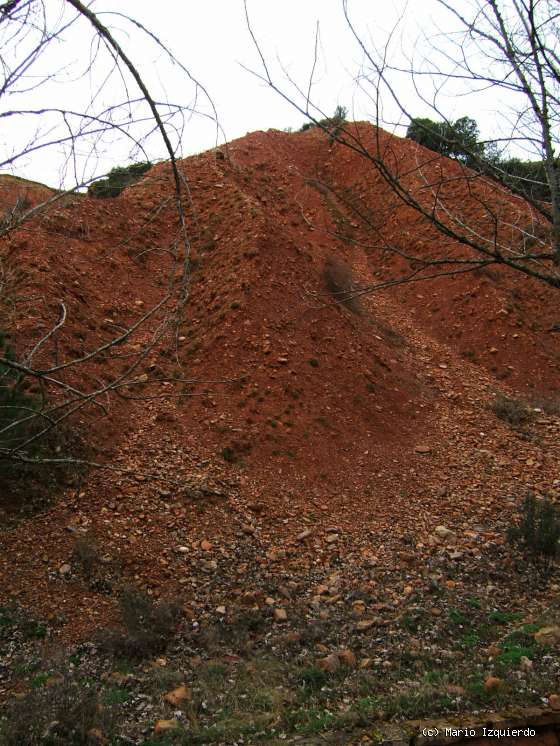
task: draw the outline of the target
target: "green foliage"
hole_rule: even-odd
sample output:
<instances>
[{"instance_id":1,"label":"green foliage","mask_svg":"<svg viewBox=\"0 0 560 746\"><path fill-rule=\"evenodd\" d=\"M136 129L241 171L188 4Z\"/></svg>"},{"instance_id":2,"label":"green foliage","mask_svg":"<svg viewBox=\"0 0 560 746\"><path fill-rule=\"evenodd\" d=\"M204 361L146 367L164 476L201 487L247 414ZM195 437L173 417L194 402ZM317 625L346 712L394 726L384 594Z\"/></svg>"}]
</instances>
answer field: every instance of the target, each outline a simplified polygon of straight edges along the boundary
<instances>
[{"instance_id":1,"label":"green foliage","mask_svg":"<svg viewBox=\"0 0 560 746\"><path fill-rule=\"evenodd\" d=\"M501 159L496 142L479 143L479 131L476 121L465 115L454 122L435 121L428 118L412 118L406 136L434 151L446 156L460 161L473 168L480 168L491 177L495 178L518 194L534 201L551 202L551 193L544 161L523 161L518 158ZM556 167L560 169L560 158L555 158Z\"/></svg>"},{"instance_id":2,"label":"green foliage","mask_svg":"<svg viewBox=\"0 0 560 746\"><path fill-rule=\"evenodd\" d=\"M470 649L476 648L480 642L480 638L479 634L475 631L470 631L461 638L461 646Z\"/></svg>"},{"instance_id":3,"label":"green foliage","mask_svg":"<svg viewBox=\"0 0 560 746\"><path fill-rule=\"evenodd\" d=\"M503 612L499 610L495 610L490 612L488 616L490 621L498 624L503 625L511 622L518 621L522 616L522 614L518 612Z\"/></svg>"},{"instance_id":4,"label":"green foliage","mask_svg":"<svg viewBox=\"0 0 560 746\"><path fill-rule=\"evenodd\" d=\"M482 605L482 604L479 598L475 597L471 597L467 598L466 602L468 606L474 609L481 609Z\"/></svg>"},{"instance_id":5,"label":"green foliage","mask_svg":"<svg viewBox=\"0 0 560 746\"><path fill-rule=\"evenodd\" d=\"M449 611L449 618L452 623L458 625L464 625L468 624L468 618L459 610L455 608L451 608Z\"/></svg>"},{"instance_id":6,"label":"green foliage","mask_svg":"<svg viewBox=\"0 0 560 746\"><path fill-rule=\"evenodd\" d=\"M319 689L327 684L328 680L328 677L325 671L315 666L309 666L301 671L299 675L299 680L302 686L313 690Z\"/></svg>"},{"instance_id":7,"label":"green foliage","mask_svg":"<svg viewBox=\"0 0 560 746\"><path fill-rule=\"evenodd\" d=\"M302 708L289 713L287 720L289 727L299 734L311 734L318 733L330 727L335 721L335 715L326 709L316 708Z\"/></svg>"},{"instance_id":8,"label":"green foliage","mask_svg":"<svg viewBox=\"0 0 560 746\"><path fill-rule=\"evenodd\" d=\"M300 129L300 133L315 127L319 127L329 131L331 139L331 141L336 137L340 129L347 122L347 108L338 104L332 116L318 121L317 123L311 121L304 123Z\"/></svg>"},{"instance_id":9,"label":"green foliage","mask_svg":"<svg viewBox=\"0 0 560 746\"><path fill-rule=\"evenodd\" d=\"M478 141L479 136L478 125L474 119L464 116L453 122L439 122L426 118L412 118L405 137L412 139L430 149L443 155L463 162L467 165L472 165L485 154L484 145Z\"/></svg>"},{"instance_id":10,"label":"green foliage","mask_svg":"<svg viewBox=\"0 0 560 746\"><path fill-rule=\"evenodd\" d=\"M500 170L503 174L500 179L515 192L532 200L550 202L551 198L550 188L547 177L545 166L543 161L522 161L516 157L511 159L500 161L497 165ZM556 159L557 169L560 168L560 159Z\"/></svg>"},{"instance_id":11,"label":"green foliage","mask_svg":"<svg viewBox=\"0 0 560 746\"><path fill-rule=\"evenodd\" d=\"M88 189L88 195L97 198L112 198L116 197L128 186L139 181L143 174L147 172L153 165L149 162L139 162L122 167L115 167L108 173L107 177L91 184Z\"/></svg>"},{"instance_id":12,"label":"green foliage","mask_svg":"<svg viewBox=\"0 0 560 746\"><path fill-rule=\"evenodd\" d=\"M523 502L520 523L508 529L508 537L510 542L521 547L546 573L550 570L560 552L560 518L556 506L546 499L538 501L533 493L529 493Z\"/></svg>"}]
</instances>

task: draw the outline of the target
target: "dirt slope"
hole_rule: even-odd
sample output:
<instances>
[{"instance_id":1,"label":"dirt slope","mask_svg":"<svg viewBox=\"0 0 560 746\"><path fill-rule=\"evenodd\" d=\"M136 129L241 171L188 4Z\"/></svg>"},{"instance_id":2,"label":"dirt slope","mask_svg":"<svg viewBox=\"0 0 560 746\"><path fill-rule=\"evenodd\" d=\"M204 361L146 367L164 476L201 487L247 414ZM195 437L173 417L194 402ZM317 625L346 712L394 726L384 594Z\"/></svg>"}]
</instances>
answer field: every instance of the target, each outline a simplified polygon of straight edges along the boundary
<instances>
[{"instance_id":1,"label":"dirt slope","mask_svg":"<svg viewBox=\"0 0 560 746\"><path fill-rule=\"evenodd\" d=\"M256 132L228 145L225 154L210 151L180 164L189 184L192 275L190 295L180 327L149 355L140 369L152 378L142 389L145 400L111 400L111 420L86 410L80 423L102 458L137 475L92 471L79 489L70 488L47 510L3 531L0 569L6 579L1 592L44 615L64 616L59 634L72 638L92 629L115 608L114 598L89 587L78 575L59 574L60 567L71 562L76 532L93 531L109 561L119 561L121 580L147 586L154 594L186 593L197 614L224 594L238 598L250 590L259 601L287 572L326 574L340 562L401 567L403 543L412 542L419 558L440 552L431 532L437 524L448 524L464 537L464 551L477 557L481 541L497 541L496 525L528 485L543 493L557 490L558 418L540 413L531 435L516 433L493 415L488 406L499 389L518 395L558 396L559 354L553 291L508 273L491 271L364 296L353 309L333 301L324 270L351 271L358 286L375 282L383 266L399 271L394 259L358 245L369 240L341 201L324 190L325 183L355 194L394 243L427 252L444 240L394 199L368 165L315 131L296 134ZM22 300L12 320L29 344L50 326L62 299L68 307L68 321L58 339L57 355L82 355L118 328L130 324L162 296L170 263L161 248L176 234L168 165L160 164L115 200L73 199L9 237L6 251L21 269L20 298L41 298L23 311ZM404 166L418 155L418 145L393 138L389 143ZM82 366L75 381L102 377L106 359ZM166 376L189 380L176 389L167 385ZM206 551L199 543L205 538L215 549ZM335 237L346 230L354 242Z\"/></svg>"}]
</instances>

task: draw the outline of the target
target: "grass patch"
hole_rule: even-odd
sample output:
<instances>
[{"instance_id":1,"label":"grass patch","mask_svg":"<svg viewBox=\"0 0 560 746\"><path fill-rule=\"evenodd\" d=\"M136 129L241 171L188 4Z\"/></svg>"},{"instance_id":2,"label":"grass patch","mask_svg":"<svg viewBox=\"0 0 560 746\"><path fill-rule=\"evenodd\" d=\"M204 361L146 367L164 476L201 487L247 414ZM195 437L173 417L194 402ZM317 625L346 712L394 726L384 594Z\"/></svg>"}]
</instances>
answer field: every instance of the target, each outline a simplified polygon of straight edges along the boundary
<instances>
[{"instance_id":1,"label":"grass patch","mask_svg":"<svg viewBox=\"0 0 560 746\"><path fill-rule=\"evenodd\" d=\"M286 723L289 729L294 731L299 734L310 735L315 734L328 729L333 725L336 718L334 714L327 710L311 707L313 708L301 708L289 713L286 719Z\"/></svg>"},{"instance_id":2,"label":"grass patch","mask_svg":"<svg viewBox=\"0 0 560 746\"><path fill-rule=\"evenodd\" d=\"M124 689L115 687L108 689L103 692L102 699L103 704L111 706L114 705L120 705L124 704L129 701L132 696L130 692Z\"/></svg>"},{"instance_id":3,"label":"grass patch","mask_svg":"<svg viewBox=\"0 0 560 746\"><path fill-rule=\"evenodd\" d=\"M469 624L469 619L464 613L459 610L455 608L451 608L448 615L451 622L456 625L460 626L464 626Z\"/></svg>"},{"instance_id":4,"label":"grass patch","mask_svg":"<svg viewBox=\"0 0 560 746\"><path fill-rule=\"evenodd\" d=\"M495 610L489 613L488 617L490 621L500 625L504 625L513 622L518 621L523 615L518 612L504 612L497 610Z\"/></svg>"}]
</instances>

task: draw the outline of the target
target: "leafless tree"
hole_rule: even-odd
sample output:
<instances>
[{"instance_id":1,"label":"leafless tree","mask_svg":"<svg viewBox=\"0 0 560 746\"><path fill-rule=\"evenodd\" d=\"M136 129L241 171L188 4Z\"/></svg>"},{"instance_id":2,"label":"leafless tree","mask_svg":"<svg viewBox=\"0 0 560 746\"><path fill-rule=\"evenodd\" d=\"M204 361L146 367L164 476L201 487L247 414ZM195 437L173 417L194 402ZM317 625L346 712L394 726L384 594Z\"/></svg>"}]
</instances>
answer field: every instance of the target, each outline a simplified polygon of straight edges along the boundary
<instances>
[{"instance_id":1,"label":"leafless tree","mask_svg":"<svg viewBox=\"0 0 560 746\"><path fill-rule=\"evenodd\" d=\"M554 0L463 0L459 3L435 0L444 15L438 34L427 36L417 45L414 59L404 58L398 24L379 49L375 48L366 29L355 26L349 0L341 0L341 14L364 60L355 82L372 109L373 128L350 123L336 129L335 143L366 160L394 197L390 208L405 223L413 213L421 220L421 231L449 239L418 248L404 230L400 241L394 230L388 233L388 211L376 218L370 206L323 183L367 230L367 248L398 257L399 261L379 283L362 291L457 274L492 265L506 267L560 289L560 165L558 154L560 131L560 9ZM550 202L516 196L498 157L485 157L480 150L467 152L469 167L462 161L449 162L446 158L409 140L405 148L382 128L400 131L421 112L428 110L442 121L450 99L456 96L493 96L502 113L509 112L509 131L495 139L499 150L512 145L543 161ZM312 78L299 86L294 80L275 76L252 26L247 1L245 7L248 28L262 65L257 75L316 125L333 134L321 108L310 97Z\"/></svg>"},{"instance_id":2,"label":"leafless tree","mask_svg":"<svg viewBox=\"0 0 560 746\"><path fill-rule=\"evenodd\" d=\"M17 465L78 464L86 460L67 451L59 434L73 424L78 416L109 416L114 398L132 397L139 388L148 399L174 393L170 383L185 384L178 356L174 375L146 373L149 354L163 344L173 351L189 290L189 212L191 204L187 177L179 161L186 124L192 116L206 116L218 130L217 116L206 90L139 19L117 13L96 14L91 4L75 0L14 0L0 4L0 116L5 137L0 145L0 179L9 180L31 161L45 163L49 170L57 169L61 179L57 189L32 188L33 198L21 197L3 206L4 213L0 223L0 332L9 334L9 342L0 342L0 477L12 474ZM168 178L173 195L154 205L133 234L116 238L99 253L99 260L109 262L114 252L128 250L131 288L138 277L150 289L149 298L138 298L133 312L112 315L90 346L75 350L63 341L71 335L79 337L84 323L76 319L62 289L57 301L40 295L24 299L17 279L21 249L28 241L40 241L51 225L69 225L68 209L84 204L83 188L103 177L116 162L154 159L154 155L167 162L160 173ZM146 71L125 50L128 34L139 34L175 75L178 70L188 85L182 86L186 100L169 101L165 91L154 92L145 81ZM136 242L141 248L134 253L131 244L157 219L165 220L169 233L151 241ZM144 266L147 256L158 254L158 277L150 278ZM43 323L41 331L25 322L31 306Z\"/></svg>"}]
</instances>

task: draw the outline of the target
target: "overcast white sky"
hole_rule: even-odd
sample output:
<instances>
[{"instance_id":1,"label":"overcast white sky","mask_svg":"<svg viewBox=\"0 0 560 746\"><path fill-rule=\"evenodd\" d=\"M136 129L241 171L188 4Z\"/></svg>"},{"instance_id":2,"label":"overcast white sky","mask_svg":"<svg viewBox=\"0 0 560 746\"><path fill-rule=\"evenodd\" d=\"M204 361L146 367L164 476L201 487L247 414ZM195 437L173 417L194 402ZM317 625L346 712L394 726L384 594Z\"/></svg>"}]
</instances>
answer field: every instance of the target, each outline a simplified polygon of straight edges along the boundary
<instances>
[{"instance_id":1,"label":"overcast white sky","mask_svg":"<svg viewBox=\"0 0 560 746\"><path fill-rule=\"evenodd\" d=\"M113 28L123 47L141 71L155 96L186 104L192 100L193 88L179 69L171 67L161 50L110 11L131 14L160 38L208 91L217 109L220 124L228 141L258 129L300 127L305 119L279 96L244 69L242 65L263 72L247 29L242 0L133 0L97 0L91 5L105 24ZM344 20L341 0L247 0L251 23L277 81L289 92L290 86L286 73L301 87L307 86L312 65L317 21L320 29L319 52L311 98L329 115L339 103L349 108L351 118L366 119L374 117L372 103L357 90L354 79L363 62L363 56ZM372 46L382 47L405 6L404 0L349 0L350 13L365 41ZM406 11L405 52L411 52L416 38L437 24L446 24L445 16L435 0L409 0ZM71 28L64 43L55 45L53 69L65 65L72 71L88 59L91 33L86 22ZM60 81L27 95L26 105L73 105L88 88L88 79L82 79L77 86L64 74ZM42 151L14 163L13 172L54 185L59 181L59 151ZM182 153L187 154L203 151L215 144L216 130L205 117L194 117L185 130L182 140ZM484 135L491 134L494 121L483 99L477 111L463 100L448 100L445 113L452 118L467 114L478 119ZM97 148L104 170L128 157L127 146L116 143ZM5 126L0 146L13 148L19 142L24 128L13 119L11 129ZM153 160L166 155L161 143L152 137L148 153ZM384 112L388 120L395 120L397 110L387 102ZM429 115L430 111L414 101L411 105L416 115ZM64 5L58 0L45 0L53 12ZM399 95L412 97L410 85L404 83ZM199 109L209 114L210 108L199 98ZM86 174L93 174L93 161L90 161ZM87 147L84 143L78 156L84 157ZM114 78L105 91L109 97ZM395 55L401 45L396 41Z\"/></svg>"}]
</instances>

